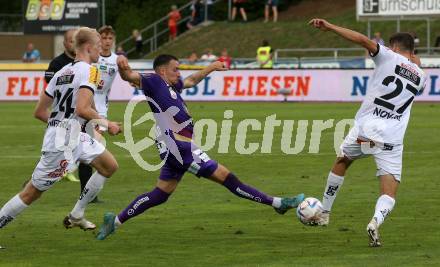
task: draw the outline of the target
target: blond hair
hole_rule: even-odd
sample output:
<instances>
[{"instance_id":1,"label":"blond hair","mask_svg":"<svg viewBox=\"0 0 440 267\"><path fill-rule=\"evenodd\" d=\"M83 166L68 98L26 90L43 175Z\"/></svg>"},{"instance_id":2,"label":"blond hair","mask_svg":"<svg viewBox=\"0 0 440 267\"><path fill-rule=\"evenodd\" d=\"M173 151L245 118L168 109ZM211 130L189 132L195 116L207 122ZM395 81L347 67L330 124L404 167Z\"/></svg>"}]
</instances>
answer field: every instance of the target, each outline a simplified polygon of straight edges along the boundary
<instances>
[{"instance_id":1,"label":"blond hair","mask_svg":"<svg viewBox=\"0 0 440 267\"><path fill-rule=\"evenodd\" d=\"M100 36L96 30L88 27L80 27L75 33L73 39L74 37L74 45L76 51L86 44L95 42L95 40L100 38Z\"/></svg>"}]
</instances>

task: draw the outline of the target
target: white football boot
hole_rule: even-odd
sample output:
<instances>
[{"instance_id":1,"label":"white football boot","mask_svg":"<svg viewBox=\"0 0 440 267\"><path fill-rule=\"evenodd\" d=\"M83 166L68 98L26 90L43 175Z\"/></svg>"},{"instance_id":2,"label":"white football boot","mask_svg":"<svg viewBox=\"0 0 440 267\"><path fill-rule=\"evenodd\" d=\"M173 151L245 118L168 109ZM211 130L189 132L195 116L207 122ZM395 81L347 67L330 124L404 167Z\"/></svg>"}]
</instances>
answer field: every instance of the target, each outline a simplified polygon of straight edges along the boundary
<instances>
[{"instance_id":1,"label":"white football boot","mask_svg":"<svg viewBox=\"0 0 440 267\"><path fill-rule=\"evenodd\" d=\"M85 231L89 230L93 230L96 229L96 225L93 223L87 220L83 217L84 218L76 218L72 217L70 214L64 218L63 223L66 229L77 227Z\"/></svg>"},{"instance_id":2,"label":"white football boot","mask_svg":"<svg viewBox=\"0 0 440 267\"><path fill-rule=\"evenodd\" d=\"M380 247L381 245L381 243L379 238L379 234L378 227L379 229L377 222L375 218L373 218L367 226L367 231L370 241L369 245L372 247Z\"/></svg>"}]
</instances>

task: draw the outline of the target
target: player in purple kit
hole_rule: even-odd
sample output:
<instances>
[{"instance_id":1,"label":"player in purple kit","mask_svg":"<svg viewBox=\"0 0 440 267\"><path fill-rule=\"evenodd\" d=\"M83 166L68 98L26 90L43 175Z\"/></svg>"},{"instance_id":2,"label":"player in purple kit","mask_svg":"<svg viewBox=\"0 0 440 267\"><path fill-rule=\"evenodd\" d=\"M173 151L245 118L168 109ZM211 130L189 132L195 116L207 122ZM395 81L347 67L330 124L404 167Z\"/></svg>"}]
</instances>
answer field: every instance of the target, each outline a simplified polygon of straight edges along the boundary
<instances>
[{"instance_id":1,"label":"player in purple kit","mask_svg":"<svg viewBox=\"0 0 440 267\"><path fill-rule=\"evenodd\" d=\"M131 70L125 57L119 57L117 61L121 77L125 80L134 84L142 89L155 116L158 130L156 142L161 158L164 162L156 186L152 191L140 195L122 211L117 216L112 213L105 213L104 222L96 238L102 240L115 231L115 229L128 220L142 213L148 209L166 202L175 189L185 172L193 173L198 177L207 178L222 185L237 196L243 198L274 207L277 213L283 214L296 206L304 199L304 195L300 194L294 197L283 198L270 196L250 186L243 183L231 172L225 167L213 160L193 143L193 121L180 94L184 88L192 88L213 71L227 71L222 62L216 62L182 80L180 75L178 58L170 55L160 55L154 59L153 65L155 73L141 74Z\"/></svg>"}]
</instances>

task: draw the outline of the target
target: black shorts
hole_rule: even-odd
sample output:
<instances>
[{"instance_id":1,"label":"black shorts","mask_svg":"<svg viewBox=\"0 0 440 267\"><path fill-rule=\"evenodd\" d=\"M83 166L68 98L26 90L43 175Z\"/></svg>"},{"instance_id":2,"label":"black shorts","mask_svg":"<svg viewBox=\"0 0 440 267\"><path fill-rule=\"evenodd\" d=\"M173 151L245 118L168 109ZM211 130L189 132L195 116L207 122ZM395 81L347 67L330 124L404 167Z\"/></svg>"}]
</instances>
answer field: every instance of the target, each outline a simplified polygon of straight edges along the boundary
<instances>
[{"instance_id":1,"label":"black shorts","mask_svg":"<svg viewBox=\"0 0 440 267\"><path fill-rule=\"evenodd\" d=\"M243 8L245 7L245 3L243 2L234 2L233 4L233 8L234 7L238 9Z\"/></svg>"}]
</instances>

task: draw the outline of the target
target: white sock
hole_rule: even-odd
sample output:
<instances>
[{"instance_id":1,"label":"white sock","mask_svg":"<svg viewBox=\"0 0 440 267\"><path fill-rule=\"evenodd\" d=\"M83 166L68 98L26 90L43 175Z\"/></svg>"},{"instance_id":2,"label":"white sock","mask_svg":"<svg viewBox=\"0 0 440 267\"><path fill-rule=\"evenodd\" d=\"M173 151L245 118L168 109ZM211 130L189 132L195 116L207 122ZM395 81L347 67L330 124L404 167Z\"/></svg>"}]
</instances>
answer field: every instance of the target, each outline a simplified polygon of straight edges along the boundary
<instances>
[{"instance_id":1,"label":"white sock","mask_svg":"<svg viewBox=\"0 0 440 267\"><path fill-rule=\"evenodd\" d=\"M331 171L328 176L327 182L323 196L323 200L322 202L324 210L329 211L331 210L334 201L337 195L337 193L342 185L344 180L344 176L339 176L335 174Z\"/></svg>"},{"instance_id":2,"label":"white sock","mask_svg":"<svg viewBox=\"0 0 440 267\"><path fill-rule=\"evenodd\" d=\"M387 216L392 210L395 204L395 199L389 196L390 195L382 194L378 199L376 204L375 211L373 218L375 218L376 221L379 227L382 224Z\"/></svg>"},{"instance_id":3,"label":"white sock","mask_svg":"<svg viewBox=\"0 0 440 267\"><path fill-rule=\"evenodd\" d=\"M85 209L89 202L93 200L98 194L102 189L107 178L103 176L97 172L95 172L90 178L80 196L73 209L70 214L72 217L77 218L82 218L84 215Z\"/></svg>"},{"instance_id":4,"label":"white sock","mask_svg":"<svg viewBox=\"0 0 440 267\"><path fill-rule=\"evenodd\" d=\"M116 228L120 226L121 224L122 226L122 224L119 219L118 216L116 216L114 222L114 224Z\"/></svg>"},{"instance_id":5,"label":"white sock","mask_svg":"<svg viewBox=\"0 0 440 267\"><path fill-rule=\"evenodd\" d=\"M274 208L278 208L281 207L281 198L277 197L273 197L273 200L272 205Z\"/></svg>"},{"instance_id":6,"label":"white sock","mask_svg":"<svg viewBox=\"0 0 440 267\"><path fill-rule=\"evenodd\" d=\"M28 207L21 199L18 194L12 198L4 205L0 211L0 228L2 228L8 224L10 222L17 216L26 208Z\"/></svg>"}]
</instances>

